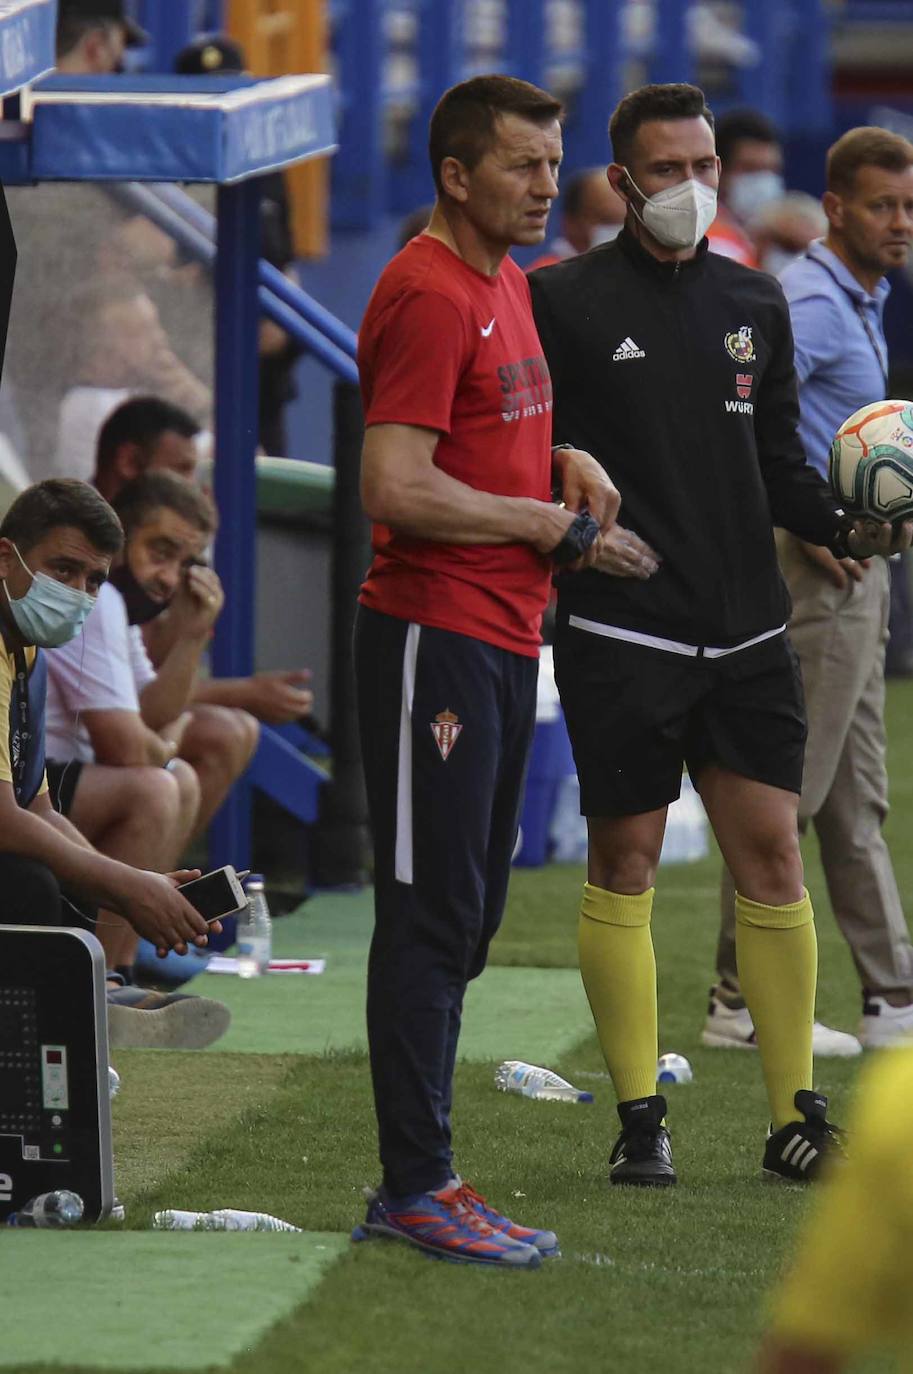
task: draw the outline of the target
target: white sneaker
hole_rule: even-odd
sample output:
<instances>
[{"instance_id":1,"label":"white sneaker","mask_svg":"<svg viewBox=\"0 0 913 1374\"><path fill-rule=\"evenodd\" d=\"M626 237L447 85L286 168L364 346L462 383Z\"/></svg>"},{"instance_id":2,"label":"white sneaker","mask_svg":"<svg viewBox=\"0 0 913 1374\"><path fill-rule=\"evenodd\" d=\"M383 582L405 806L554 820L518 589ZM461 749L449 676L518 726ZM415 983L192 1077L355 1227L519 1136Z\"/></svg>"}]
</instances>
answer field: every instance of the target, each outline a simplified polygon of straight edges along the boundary
<instances>
[{"instance_id":1,"label":"white sneaker","mask_svg":"<svg viewBox=\"0 0 913 1374\"><path fill-rule=\"evenodd\" d=\"M705 1047L757 1050L757 1045L753 1021L747 1008L733 1009L721 1001L713 988L710 995L708 1014L700 1039ZM816 1021L813 1026L813 1053L815 1057L853 1057L861 1053L863 1047L855 1036L829 1027ZM910 1029L913 1030L913 1008L905 1008L910 1015Z\"/></svg>"},{"instance_id":2,"label":"white sneaker","mask_svg":"<svg viewBox=\"0 0 913 1374\"><path fill-rule=\"evenodd\" d=\"M868 995L864 1002L863 1014L860 1022L859 1037L865 1049L887 1047L900 1043L913 1036L913 1004L897 1007L890 1005L883 996Z\"/></svg>"}]
</instances>

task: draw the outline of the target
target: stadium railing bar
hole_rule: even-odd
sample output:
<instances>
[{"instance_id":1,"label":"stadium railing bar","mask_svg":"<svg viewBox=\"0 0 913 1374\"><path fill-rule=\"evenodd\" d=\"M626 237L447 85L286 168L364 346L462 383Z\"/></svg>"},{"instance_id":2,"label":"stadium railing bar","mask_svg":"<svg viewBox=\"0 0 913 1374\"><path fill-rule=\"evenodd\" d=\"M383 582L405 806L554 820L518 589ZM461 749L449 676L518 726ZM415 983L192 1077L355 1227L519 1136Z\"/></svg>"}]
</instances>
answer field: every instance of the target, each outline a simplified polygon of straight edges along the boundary
<instances>
[{"instance_id":1,"label":"stadium railing bar","mask_svg":"<svg viewBox=\"0 0 913 1374\"><path fill-rule=\"evenodd\" d=\"M429 118L435 102L447 87L481 71L503 71L555 90L566 102L565 165L569 169L605 160L609 114L626 88L644 81L703 80L718 113L736 105L750 105L769 115L786 134L826 132L832 122L827 45L834 11L825 0L753 0L740 6L743 36L755 45L756 60L740 65L700 61L693 51L688 0L656 0L652 36L640 37L626 20L626 0L497 0L483 8L466 0L333 0L330 11L340 108L340 146L333 165L333 227L361 231L376 227L387 213L406 213L432 198L425 145Z\"/></svg>"}]
</instances>

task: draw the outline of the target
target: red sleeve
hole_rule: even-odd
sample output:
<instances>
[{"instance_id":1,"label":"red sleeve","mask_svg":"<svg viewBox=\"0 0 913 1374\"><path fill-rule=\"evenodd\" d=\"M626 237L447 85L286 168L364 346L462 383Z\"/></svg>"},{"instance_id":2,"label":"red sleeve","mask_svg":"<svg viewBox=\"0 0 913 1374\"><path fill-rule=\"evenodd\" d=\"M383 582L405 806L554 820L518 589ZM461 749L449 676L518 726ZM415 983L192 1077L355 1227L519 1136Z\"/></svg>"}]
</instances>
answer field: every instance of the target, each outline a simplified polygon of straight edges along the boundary
<instances>
[{"instance_id":1,"label":"red sleeve","mask_svg":"<svg viewBox=\"0 0 913 1374\"><path fill-rule=\"evenodd\" d=\"M386 423L408 424L450 434L452 402L468 358L465 324L456 305L446 297L426 292L409 292L394 302L379 323L360 361L365 389L365 425Z\"/></svg>"}]
</instances>

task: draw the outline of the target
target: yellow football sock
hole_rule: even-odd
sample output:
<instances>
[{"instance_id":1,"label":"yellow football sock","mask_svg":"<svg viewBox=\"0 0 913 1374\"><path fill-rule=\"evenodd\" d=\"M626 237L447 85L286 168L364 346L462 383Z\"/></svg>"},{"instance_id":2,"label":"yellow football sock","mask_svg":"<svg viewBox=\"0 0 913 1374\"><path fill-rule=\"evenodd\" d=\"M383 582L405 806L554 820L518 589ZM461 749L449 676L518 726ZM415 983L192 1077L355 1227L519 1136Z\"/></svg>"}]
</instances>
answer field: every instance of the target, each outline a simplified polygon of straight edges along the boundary
<instances>
[{"instance_id":1,"label":"yellow football sock","mask_svg":"<svg viewBox=\"0 0 913 1374\"><path fill-rule=\"evenodd\" d=\"M600 1043L619 1101L626 1102L656 1093L657 1025L656 969L650 927L654 888L635 895L617 894L586 883L584 889L578 934L581 975L594 1018Z\"/></svg>"},{"instance_id":2,"label":"yellow football sock","mask_svg":"<svg viewBox=\"0 0 913 1374\"><path fill-rule=\"evenodd\" d=\"M798 1090L813 1088L812 1036L817 973L817 945L812 904L806 890L800 902L777 907L756 903L736 893L736 957L742 991L754 1023L774 1129L798 1118L793 1098Z\"/></svg>"}]
</instances>

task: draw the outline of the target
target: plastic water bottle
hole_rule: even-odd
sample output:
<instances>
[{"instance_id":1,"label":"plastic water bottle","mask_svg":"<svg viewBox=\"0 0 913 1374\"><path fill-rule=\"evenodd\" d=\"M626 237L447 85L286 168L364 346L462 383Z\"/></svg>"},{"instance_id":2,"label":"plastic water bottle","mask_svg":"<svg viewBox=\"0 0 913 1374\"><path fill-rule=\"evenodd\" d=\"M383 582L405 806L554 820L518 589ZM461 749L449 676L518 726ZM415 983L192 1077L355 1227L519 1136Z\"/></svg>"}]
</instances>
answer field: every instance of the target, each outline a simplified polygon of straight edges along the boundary
<instances>
[{"instance_id":1,"label":"plastic water bottle","mask_svg":"<svg viewBox=\"0 0 913 1374\"><path fill-rule=\"evenodd\" d=\"M200 1212L175 1209L168 1209L153 1214L153 1229L162 1230L250 1231L281 1232L300 1232L301 1229L270 1214L232 1209L220 1209L208 1212Z\"/></svg>"},{"instance_id":2,"label":"plastic water bottle","mask_svg":"<svg viewBox=\"0 0 913 1374\"><path fill-rule=\"evenodd\" d=\"M669 1052L661 1055L657 1063L657 1082L661 1084L672 1083L684 1084L692 1082L693 1078L692 1066L686 1057L678 1053Z\"/></svg>"},{"instance_id":3,"label":"plastic water bottle","mask_svg":"<svg viewBox=\"0 0 913 1374\"><path fill-rule=\"evenodd\" d=\"M47 1229L63 1229L77 1224L83 1218L84 1204L80 1196L69 1190L63 1189L36 1196L23 1205L18 1211L8 1216L6 1222L7 1226Z\"/></svg>"},{"instance_id":4,"label":"plastic water bottle","mask_svg":"<svg viewBox=\"0 0 913 1374\"><path fill-rule=\"evenodd\" d=\"M272 950L272 921L265 895L263 875L251 874L243 884L248 900L247 906L237 917L238 974L243 978L251 978L267 972Z\"/></svg>"},{"instance_id":5,"label":"plastic water bottle","mask_svg":"<svg viewBox=\"0 0 913 1374\"><path fill-rule=\"evenodd\" d=\"M121 1080L119 1075L115 1068L109 1065L108 1070L108 1077L109 1099L113 1100L115 1096L119 1093L121 1086Z\"/></svg>"},{"instance_id":6,"label":"plastic water bottle","mask_svg":"<svg viewBox=\"0 0 913 1374\"><path fill-rule=\"evenodd\" d=\"M592 1103L594 1099L591 1093L579 1090L550 1070L520 1061L504 1061L495 1071L495 1085L501 1091L517 1093L538 1100Z\"/></svg>"}]
</instances>

